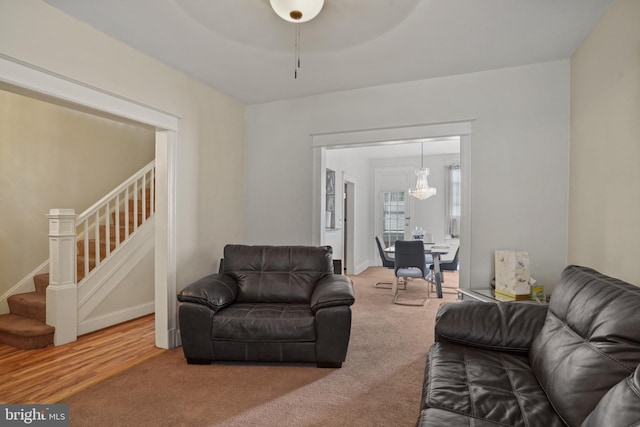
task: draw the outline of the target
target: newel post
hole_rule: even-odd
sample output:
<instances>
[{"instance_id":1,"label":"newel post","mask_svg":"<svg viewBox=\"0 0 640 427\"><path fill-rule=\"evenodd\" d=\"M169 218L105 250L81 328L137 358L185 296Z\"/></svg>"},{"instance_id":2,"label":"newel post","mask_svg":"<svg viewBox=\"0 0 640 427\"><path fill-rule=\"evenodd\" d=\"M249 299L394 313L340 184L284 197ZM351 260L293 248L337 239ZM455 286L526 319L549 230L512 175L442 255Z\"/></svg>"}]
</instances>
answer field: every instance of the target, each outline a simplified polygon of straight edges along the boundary
<instances>
[{"instance_id":1,"label":"newel post","mask_svg":"<svg viewBox=\"0 0 640 427\"><path fill-rule=\"evenodd\" d=\"M51 209L47 216L49 220L49 251L50 265L49 269L50 275L49 279L50 283L46 292L46 324L55 327L54 340L54 345L60 345L77 340L77 296L76 273L76 244L75 211L71 209Z\"/></svg>"}]
</instances>

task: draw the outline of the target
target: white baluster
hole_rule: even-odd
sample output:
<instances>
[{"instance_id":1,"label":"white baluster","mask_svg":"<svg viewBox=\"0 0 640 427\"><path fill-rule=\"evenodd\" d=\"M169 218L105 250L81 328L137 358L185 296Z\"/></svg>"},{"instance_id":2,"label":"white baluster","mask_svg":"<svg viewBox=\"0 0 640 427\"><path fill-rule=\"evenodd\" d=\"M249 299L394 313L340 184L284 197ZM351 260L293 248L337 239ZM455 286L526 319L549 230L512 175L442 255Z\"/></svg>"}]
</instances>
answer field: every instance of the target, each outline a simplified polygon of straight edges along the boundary
<instances>
[{"instance_id":1,"label":"white baluster","mask_svg":"<svg viewBox=\"0 0 640 427\"><path fill-rule=\"evenodd\" d=\"M120 220L119 209L121 204L120 199L120 194L119 192L116 196L116 202L114 210L115 214L116 212L115 221L115 247L118 248L120 244Z\"/></svg>"},{"instance_id":2,"label":"white baluster","mask_svg":"<svg viewBox=\"0 0 640 427\"><path fill-rule=\"evenodd\" d=\"M134 225L134 231L137 230L138 226L138 195L139 189L138 184L138 180L136 180L133 185L134 185L134 192L133 190L134 196L133 195L134 201L134 207L133 211Z\"/></svg>"}]
</instances>

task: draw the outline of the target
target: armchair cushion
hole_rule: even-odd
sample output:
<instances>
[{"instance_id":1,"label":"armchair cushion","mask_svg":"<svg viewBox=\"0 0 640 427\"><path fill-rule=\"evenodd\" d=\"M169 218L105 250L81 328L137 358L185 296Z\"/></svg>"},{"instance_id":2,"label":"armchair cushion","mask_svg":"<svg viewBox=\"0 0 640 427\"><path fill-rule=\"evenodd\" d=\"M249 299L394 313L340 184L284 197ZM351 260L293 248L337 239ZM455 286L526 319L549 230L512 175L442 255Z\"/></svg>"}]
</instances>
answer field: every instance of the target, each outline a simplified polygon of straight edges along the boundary
<instances>
[{"instance_id":1,"label":"armchair cushion","mask_svg":"<svg viewBox=\"0 0 640 427\"><path fill-rule=\"evenodd\" d=\"M511 303L490 304L482 302L465 302L464 304L456 303L444 304L439 310L436 318L435 337L436 341L444 341L486 349L528 353L535 338L543 327L548 307L535 304Z\"/></svg>"},{"instance_id":2,"label":"armchair cushion","mask_svg":"<svg viewBox=\"0 0 640 427\"><path fill-rule=\"evenodd\" d=\"M355 301L352 283L348 277L340 275L329 275L319 280L311 297L311 309L314 314L318 309L323 308L340 305L344 305L351 306Z\"/></svg>"},{"instance_id":3,"label":"armchair cushion","mask_svg":"<svg viewBox=\"0 0 640 427\"><path fill-rule=\"evenodd\" d=\"M308 305L298 304L238 303L230 306L213 317L212 324L212 338L216 340L237 340L240 336L245 341L256 342L260 341L277 342L312 342L316 340L316 334L315 319Z\"/></svg>"},{"instance_id":4,"label":"armchair cushion","mask_svg":"<svg viewBox=\"0 0 640 427\"><path fill-rule=\"evenodd\" d=\"M236 299L238 295L238 286L235 280L229 276L222 274L213 274L202 278L184 288L178 295L179 302L189 302L204 305L210 308L215 312L233 303Z\"/></svg>"},{"instance_id":5,"label":"armchair cushion","mask_svg":"<svg viewBox=\"0 0 640 427\"><path fill-rule=\"evenodd\" d=\"M333 274L332 248L328 247L276 246L261 246L227 245L224 250L224 272L234 278L238 284L239 291L238 302L245 303L279 303L308 304L316 282L324 276Z\"/></svg>"}]
</instances>

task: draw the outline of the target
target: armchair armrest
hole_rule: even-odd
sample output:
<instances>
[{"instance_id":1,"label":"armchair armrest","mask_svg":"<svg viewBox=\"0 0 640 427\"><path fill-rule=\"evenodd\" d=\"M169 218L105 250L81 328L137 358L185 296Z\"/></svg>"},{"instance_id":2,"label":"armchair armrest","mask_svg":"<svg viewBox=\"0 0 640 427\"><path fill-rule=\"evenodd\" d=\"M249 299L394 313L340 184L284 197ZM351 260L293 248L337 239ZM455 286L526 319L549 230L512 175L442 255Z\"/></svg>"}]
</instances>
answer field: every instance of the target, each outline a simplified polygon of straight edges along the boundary
<instances>
[{"instance_id":1,"label":"armchair armrest","mask_svg":"<svg viewBox=\"0 0 640 427\"><path fill-rule=\"evenodd\" d=\"M497 303L476 302L447 303L440 307L436 316L435 341L444 341L471 346L489 349L516 352L528 352L532 343L544 324L548 307L543 305L509 302Z\"/></svg>"},{"instance_id":2,"label":"armchair armrest","mask_svg":"<svg viewBox=\"0 0 640 427\"><path fill-rule=\"evenodd\" d=\"M238 286L235 280L229 275L217 273L207 276L200 279L184 288L178 295L179 302L189 302L207 306L215 312L234 302L238 295Z\"/></svg>"},{"instance_id":3,"label":"armchair armrest","mask_svg":"<svg viewBox=\"0 0 640 427\"><path fill-rule=\"evenodd\" d=\"M311 297L311 308L314 314L319 309L334 306L345 305L350 306L355 302L355 298L351 280L346 276L334 274L326 276L319 280Z\"/></svg>"}]
</instances>

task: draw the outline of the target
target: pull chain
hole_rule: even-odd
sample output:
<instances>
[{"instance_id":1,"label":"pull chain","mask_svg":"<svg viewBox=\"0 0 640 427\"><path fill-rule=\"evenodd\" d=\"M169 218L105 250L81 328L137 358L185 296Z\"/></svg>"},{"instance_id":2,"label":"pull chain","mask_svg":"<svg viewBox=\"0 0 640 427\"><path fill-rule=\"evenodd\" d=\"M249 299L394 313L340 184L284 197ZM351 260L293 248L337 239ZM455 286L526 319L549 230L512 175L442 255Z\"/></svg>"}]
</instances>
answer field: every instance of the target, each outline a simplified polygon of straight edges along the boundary
<instances>
[{"instance_id":1,"label":"pull chain","mask_svg":"<svg viewBox=\"0 0 640 427\"><path fill-rule=\"evenodd\" d=\"M298 70L300 67L300 32L299 25L300 24L296 23L295 28L295 35L294 58L294 78L297 79L297 74Z\"/></svg>"}]
</instances>

